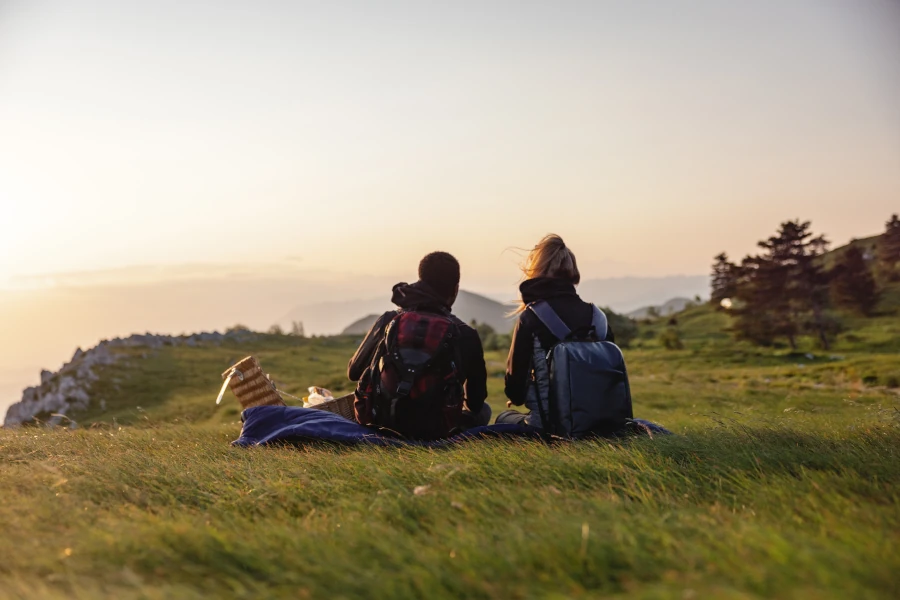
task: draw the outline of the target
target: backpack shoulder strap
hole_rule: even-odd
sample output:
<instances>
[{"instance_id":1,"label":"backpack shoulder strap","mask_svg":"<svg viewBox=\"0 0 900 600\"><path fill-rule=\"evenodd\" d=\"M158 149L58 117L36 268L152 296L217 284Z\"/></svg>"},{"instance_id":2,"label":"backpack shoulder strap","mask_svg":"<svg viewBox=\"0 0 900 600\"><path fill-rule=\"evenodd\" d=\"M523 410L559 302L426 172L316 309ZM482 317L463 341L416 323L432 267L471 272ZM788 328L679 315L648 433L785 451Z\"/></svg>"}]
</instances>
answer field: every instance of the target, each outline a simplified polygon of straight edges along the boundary
<instances>
[{"instance_id":1,"label":"backpack shoulder strap","mask_svg":"<svg viewBox=\"0 0 900 600\"><path fill-rule=\"evenodd\" d=\"M592 325L598 340L605 342L608 330L608 320L604 312L595 305L592 305L593 311Z\"/></svg>"},{"instance_id":2,"label":"backpack shoulder strap","mask_svg":"<svg viewBox=\"0 0 900 600\"><path fill-rule=\"evenodd\" d=\"M562 320L550 306L546 301L541 300L528 305L528 309L545 325L554 337L561 341L569 337L571 330Z\"/></svg>"}]
</instances>

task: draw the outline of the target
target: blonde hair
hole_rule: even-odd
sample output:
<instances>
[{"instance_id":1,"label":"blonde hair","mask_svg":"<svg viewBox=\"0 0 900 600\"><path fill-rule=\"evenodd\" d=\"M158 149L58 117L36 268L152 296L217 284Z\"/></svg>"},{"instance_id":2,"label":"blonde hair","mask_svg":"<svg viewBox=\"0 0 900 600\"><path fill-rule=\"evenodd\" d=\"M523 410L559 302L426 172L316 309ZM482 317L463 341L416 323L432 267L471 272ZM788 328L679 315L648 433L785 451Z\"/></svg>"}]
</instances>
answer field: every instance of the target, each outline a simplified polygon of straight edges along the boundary
<instances>
[{"instance_id":1,"label":"blonde hair","mask_svg":"<svg viewBox=\"0 0 900 600\"><path fill-rule=\"evenodd\" d=\"M521 266L524 280L545 277L561 279L577 286L580 281L580 274L574 254L566 245L562 238L555 234L548 234L541 239L527 255L524 262ZM525 303L521 302L513 314L519 314L525 310Z\"/></svg>"}]
</instances>

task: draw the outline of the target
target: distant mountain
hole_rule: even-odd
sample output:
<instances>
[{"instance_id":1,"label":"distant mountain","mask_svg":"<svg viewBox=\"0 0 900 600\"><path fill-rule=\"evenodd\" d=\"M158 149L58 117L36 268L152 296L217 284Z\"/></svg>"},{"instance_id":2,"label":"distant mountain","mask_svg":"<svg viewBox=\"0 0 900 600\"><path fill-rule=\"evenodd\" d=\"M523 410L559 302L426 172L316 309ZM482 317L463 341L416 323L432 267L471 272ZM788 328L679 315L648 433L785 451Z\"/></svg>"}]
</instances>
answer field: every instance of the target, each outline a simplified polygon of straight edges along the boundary
<instances>
[{"instance_id":1,"label":"distant mountain","mask_svg":"<svg viewBox=\"0 0 900 600\"><path fill-rule=\"evenodd\" d=\"M644 319L649 317L651 309L656 309L659 316L668 316L682 311L690 305L696 302L688 298L679 297L670 299L661 305L653 306L646 306L630 312L625 315L635 319Z\"/></svg>"},{"instance_id":2,"label":"distant mountain","mask_svg":"<svg viewBox=\"0 0 900 600\"><path fill-rule=\"evenodd\" d=\"M303 322L307 334L331 335L341 331L350 323L357 319L362 315L379 315L393 307L389 294L373 298L369 298L335 301L322 301L296 306L274 322L288 329L293 321Z\"/></svg>"},{"instance_id":3,"label":"distant mountain","mask_svg":"<svg viewBox=\"0 0 900 600\"><path fill-rule=\"evenodd\" d=\"M578 287L578 293L583 299L625 314L646 307L659 305L668 299L681 298L707 297L709 292L709 277L705 275L680 275L663 277L628 277L585 280Z\"/></svg>"},{"instance_id":4,"label":"distant mountain","mask_svg":"<svg viewBox=\"0 0 900 600\"><path fill-rule=\"evenodd\" d=\"M506 316L512 307L481 295L461 290L452 310L459 318L468 323L474 320L487 324L500 333L507 333L512 330L515 320Z\"/></svg>"},{"instance_id":5,"label":"distant mountain","mask_svg":"<svg viewBox=\"0 0 900 600\"><path fill-rule=\"evenodd\" d=\"M492 299L473 293L461 290L452 310L461 320L468 323L474 320L480 323L486 323L499 332L505 333L511 330L514 323L512 318L505 316L509 311L509 307ZM371 328L381 313L368 315L355 321L342 330L343 335L363 335Z\"/></svg>"},{"instance_id":6,"label":"distant mountain","mask_svg":"<svg viewBox=\"0 0 900 600\"><path fill-rule=\"evenodd\" d=\"M341 335L359 335L363 336L369 331L380 315L378 314L370 314L355 321L341 331Z\"/></svg>"},{"instance_id":7,"label":"distant mountain","mask_svg":"<svg viewBox=\"0 0 900 600\"><path fill-rule=\"evenodd\" d=\"M578 286L578 293L584 299L623 314L637 314L637 318L644 318L651 305L660 308L662 315L683 310L686 303L696 296L704 297L708 294L709 278L704 275L693 276L675 276L651 278L639 277L630 277L586 280ZM391 308L389 303L380 300L319 304L296 308L289 316L278 321L302 320L318 324L316 330L335 331L334 322L340 316L345 324L356 316L363 313L369 316L357 319L343 329L346 334L361 335L367 331L382 312ZM472 319L489 324L497 331L509 331L514 321L503 316L509 311L509 305L482 295L461 291L453 312L469 323Z\"/></svg>"}]
</instances>

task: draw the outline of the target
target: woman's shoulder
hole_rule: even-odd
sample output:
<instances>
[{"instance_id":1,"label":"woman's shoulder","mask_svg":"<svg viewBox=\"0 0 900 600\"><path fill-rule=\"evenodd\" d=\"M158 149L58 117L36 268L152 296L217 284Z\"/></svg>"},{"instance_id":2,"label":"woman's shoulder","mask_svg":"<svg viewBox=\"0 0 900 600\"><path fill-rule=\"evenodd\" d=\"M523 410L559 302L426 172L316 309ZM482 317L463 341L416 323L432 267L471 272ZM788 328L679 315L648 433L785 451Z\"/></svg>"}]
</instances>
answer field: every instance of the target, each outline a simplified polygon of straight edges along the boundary
<instances>
[{"instance_id":1,"label":"woman's shoulder","mask_svg":"<svg viewBox=\"0 0 900 600\"><path fill-rule=\"evenodd\" d=\"M536 320L536 316L530 308L529 309L530 304L525 306L521 312L517 316L517 321L519 328L532 328Z\"/></svg>"}]
</instances>

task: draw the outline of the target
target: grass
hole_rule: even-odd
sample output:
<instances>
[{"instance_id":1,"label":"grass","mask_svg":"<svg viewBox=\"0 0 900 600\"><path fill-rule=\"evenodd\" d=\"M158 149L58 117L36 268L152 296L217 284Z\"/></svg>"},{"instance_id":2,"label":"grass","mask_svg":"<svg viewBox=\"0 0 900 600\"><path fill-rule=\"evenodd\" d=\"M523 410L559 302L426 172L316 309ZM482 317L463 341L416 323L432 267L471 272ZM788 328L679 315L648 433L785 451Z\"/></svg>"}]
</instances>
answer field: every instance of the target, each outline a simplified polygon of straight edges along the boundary
<instances>
[{"instance_id":1,"label":"grass","mask_svg":"<svg viewBox=\"0 0 900 600\"><path fill-rule=\"evenodd\" d=\"M94 389L95 408L76 416L79 430L32 428L0 431L0 598L190 598L194 597L489 598L571 597L708 598L897 598L900 584L900 395L880 380L900 369L889 317L868 321L831 353L753 348L720 335L719 315L700 306L679 319L685 350L664 351L652 335L627 353L637 416L660 422L680 435L618 442L543 443L489 440L441 450L345 448L328 445L240 449L227 445L239 433L239 414L232 396L218 410L213 403L223 369L245 354L255 354L288 392L299 395L313 383L344 392L343 370L357 340L353 338L299 339L266 335L245 346L163 349L140 360L109 366ZM490 353L489 388L495 413L502 407L503 355ZM885 340L873 349L860 340Z\"/></svg>"}]
</instances>

